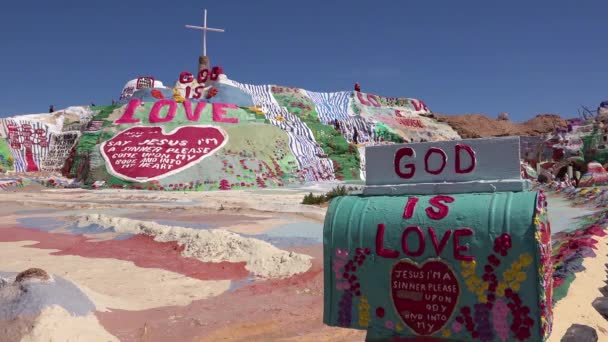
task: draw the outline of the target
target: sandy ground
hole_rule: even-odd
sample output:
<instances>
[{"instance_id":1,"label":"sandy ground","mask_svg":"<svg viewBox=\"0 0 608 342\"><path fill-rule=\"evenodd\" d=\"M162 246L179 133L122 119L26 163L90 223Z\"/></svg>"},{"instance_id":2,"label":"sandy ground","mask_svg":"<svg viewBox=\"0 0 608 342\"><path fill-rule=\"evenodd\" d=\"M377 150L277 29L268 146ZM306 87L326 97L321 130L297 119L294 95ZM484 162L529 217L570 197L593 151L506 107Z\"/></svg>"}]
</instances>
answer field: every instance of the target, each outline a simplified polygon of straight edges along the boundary
<instances>
[{"instance_id":1,"label":"sandy ground","mask_svg":"<svg viewBox=\"0 0 608 342\"><path fill-rule=\"evenodd\" d=\"M50 308L38 320L42 322L36 330L27 332L23 340L34 341L51 328L61 341L62 335L76 341L116 340L125 341L271 341L364 341L365 332L327 327L322 324L323 298L322 248L320 240L307 244L298 238L284 250L312 256L312 266L305 272L287 278L252 281L248 278L243 263L208 264L196 259L182 257L178 244L142 238L123 240L109 233L71 231L72 227L60 225L83 213L100 213L141 220L178 222L184 226L202 225L260 237L287 223L320 229L326 208L300 205L303 195L309 191L318 192L326 190L322 187L296 190L242 191L195 193L165 193L141 191L107 191L59 190L36 192L0 193L0 271L17 272L30 267L40 267L73 283L96 305L95 316L78 317L66 324L59 324L67 315L58 308ZM591 302L601 294L596 290L604 285L608 248L608 238L598 244L597 258L583 261L587 270L578 274L570 289L568 296L555 307L555 319L551 341L558 341L572 323L586 324L595 327L601 339L608 340L606 321L591 307ZM69 334L79 320L83 322L80 337Z\"/></svg>"},{"instance_id":2,"label":"sandy ground","mask_svg":"<svg viewBox=\"0 0 608 342\"><path fill-rule=\"evenodd\" d=\"M572 323L588 325L596 329L600 341L608 341L608 322L590 305L596 298L603 295L598 290L605 286L606 274L605 265L608 261L608 236L598 240L596 253L598 257L584 259L583 264L586 270L576 274L576 278L571 285L567 297L558 302L554 308L554 322L552 334L548 342L558 342Z\"/></svg>"}]
</instances>

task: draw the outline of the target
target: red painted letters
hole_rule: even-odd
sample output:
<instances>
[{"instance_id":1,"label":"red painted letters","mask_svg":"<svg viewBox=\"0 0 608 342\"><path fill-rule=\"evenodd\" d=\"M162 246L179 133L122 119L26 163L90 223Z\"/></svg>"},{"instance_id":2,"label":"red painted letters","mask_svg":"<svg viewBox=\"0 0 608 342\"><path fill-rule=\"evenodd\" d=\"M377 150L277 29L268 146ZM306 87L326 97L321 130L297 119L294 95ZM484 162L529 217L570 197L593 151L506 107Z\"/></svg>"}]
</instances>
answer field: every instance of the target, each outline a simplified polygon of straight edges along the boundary
<instances>
[{"instance_id":1,"label":"red painted letters","mask_svg":"<svg viewBox=\"0 0 608 342\"><path fill-rule=\"evenodd\" d=\"M184 110L185 108L186 115L189 121L199 121L200 115L202 111L203 111L207 104L206 102L198 102L194 111L194 113L192 113L192 104L191 102L187 100L183 102Z\"/></svg>"},{"instance_id":2,"label":"red painted letters","mask_svg":"<svg viewBox=\"0 0 608 342\"><path fill-rule=\"evenodd\" d=\"M199 84L205 83L208 79L209 74L209 70L207 69L202 69L204 70L200 70L198 74L197 80Z\"/></svg>"},{"instance_id":3,"label":"red painted letters","mask_svg":"<svg viewBox=\"0 0 608 342\"><path fill-rule=\"evenodd\" d=\"M407 169L409 169L410 173L405 173L401 171L400 162L402 158L406 157L411 157L415 158L415 151L409 147L405 147L398 150L395 155L394 162L394 168L395 172L400 178L404 178L408 179L413 177L416 169L414 163L406 164L405 167Z\"/></svg>"},{"instance_id":4,"label":"red painted letters","mask_svg":"<svg viewBox=\"0 0 608 342\"><path fill-rule=\"evenodd\" d=\"M132 117L134 116L135 110L139 107L142 102L141 100L136 98L137 99L131 99L128 104L122 117L115 121L114 123L117 124L135 124L140 122L140 120Z\"/></svg>"},{"instance_id":5,"label":"red painted letters","mask_svg":"<svg viewBox=\"0 0 608 342\"><path fill-rule=\"evenodd\" d=\"M373 105L371 103L366 101L363 97L363 96L360 92L356 92L357 96L359 100L363 105L369 106Z\"/></svg>"},{"instance_id":6,"label":"red painted letters","mask_svg":"<svg viewBox=\"0 0 608 342\"><path fill-rule=\"evenodd\" d=\"M215 81L220 77L218 76L224 72L221 66L215 66L210 70L206 68L199 71L197 75L197 83L205 83L209 79ZM192 73L185 71L180 74L179 82L182 84L186 84L190 83L194 81L194 77Z\"/></svg>"},{"instance_id":7,"label":"red painted letters","mask_svg":"<svg viewBox=\"0 0 608 342\"><path fill-rule=\"evenodd\" d=\"M470 261L474 260L474 256L461 255L459 251L467 251L469 246L463 246L459 244L459 237L469 236L473 235L474 231L469 228L460 228L455 230L454 234L453 243L453 248L454 258L457 260L466 261Z\"/></svg>"},{"instance_id":8,"label":"red painted letters","mask_svg":"<svg viewBox=\"0 0 608 342\"><path fill-rule=\"evenodd\" d=\"M469 173L475 168L476 163L475 152L469 147L470 146L457 144L455 147L455 155L456 153L455 162L455 172L460 174ZM469 155L470 156L471 164L466 169L462 169L461 160L461 155L460 150L465 150Z\"/></svg>"},{"instance_id":9,"label":"red painted letters","mask_svg":"<svg viewBox=\"0 0 608 342\"><path fill-rule=\"evenodd\" d=\"M406 179L414 178L416 171L416 164L413 162L416 157L416 151L411 147L402 147L396 151L393 163L394 169L398 177ZM454 169L456 174L464 174L472 172L476 166L475 152L470 146L458 144L454 148L455 158ZM431 147L426 151L424 159L425 172L432 175L439 175L444 172L448 157L445 151L436 147ZM433 154L439 154L441 158L441 166L436 169L430 170L429 161ZM461 151L465 151L469 156L470 161L469 166L463 169L463 159L461 156ZM407 157L411 157L412 161L402 166L402 160ZM403 168L409 172L404 172Z\"/></svg>"},{"instance_id":10,"label":"red painted letters","mask_svg":"<svg viewBox=\"0 0 608 342\"><path fill-rule=\"evenodd\" d=\"M223 72L223 70L221 66L214 66L212 69L210 76L210 78L212 81L216 81Z\"/></svg>"},{"instance_id":11,"label":"red painted letters","mask_svg":"<svg viewBox=\"0 0 608 342\"><path fill-rule=\"evenodd\" d=\"M385 225L383 224L378 224L377 228L376 239L376 254L385 258L396 258L399 256L399 252L394 250L384 249L384 239Z\"/></svg>"},{"instance_id":12,"label":"red painted letters","mask_svg":"<svg viewBox=\"0 0 608 342\"><path fill-rule=\"evenodd\" d=\"M440 174L444 169L446 165L447 161L447 156L443 150L439 148L438 148L433 147L429 148L425 156L425 170L426 172L431 174L436 175ZM439 169L435 170L430 170L429 167L429 161L430 157L433 153L437 153L441 155L442 161L441 167Z\"/></svg>"},{"instance_id":13,"label":"red painted letters","mask_svg":"<svg viewBox=\"0 0 608 342\"><path fill-rule=\"evenodd\" d=\"M408 201L404 209L403 219L408 219L412 217L414 212L415 207L419 199L415 197L410 197L409 196Z\"/></svg>"},{"instance_id":14,"label":"red painted letters","mask_svg":"<svg viewBox=\"0 0 608 342\"><path fill-rule=\"evenodd\" d=\"M215 122L232 123L238 123L238 118L224 118L225 113L225 108L229 108L233 109L238 108L236 105L232 104L218 103L214 103L213 106L213 121Z\"/></svg>"},{"instance_id":15,"label":"red painted letters","mask_svg":"<svg viewBox=\"0 0 608 342\"><path fill-rule=\"evenodd\" d=\"M437 257L441 256L451 236L453 242L453 255L456 260L467 261L475 260L473 256L463 255L460 253L468 250L467 246L461 244L459 238L472 235L474 231L469 228L458 228L453 231L448 229L442 237L441 241L437 242L437 235L433 227L428 227L428 233ZM426 249L426 239L421 228L417 226L409 226L402 232L401 241L401 247L404 254L409 257L418 257L423 255ZM386 249L384 245L385 225L378 223L376 235L376 255L390 259L395 259L399 257L400 252L395 250ZM419 244L417 250L411 250L407 240L411 232L417 235Z\"/></svg>"},{"instance_id":16,"label":"red painted letters","mask_svg":"<svg viewBox=\"0 0 608 342\"><path fill-rule=\"evenodd\" d=\"M473 234L473 230L467 228L447 229L439 241L434 227L427 227L428 235L430 239L426 239L424 232L419 226L409 226L403 230L401 237L401 249L408 257L418 257L423 255L426 249L427 241L430 240L436 254L436 256L441 256L451 237L453 241L453 255L456 260L471 261L474 257L460 254L468 250L468 246L461 244L459 239ZM429 201L430 206L424 210L430 219L437 220L444 219L449 213L449 208L445 203L454 203L454 197L443 195L438 195L431 198ZM376 234L376 254L381 257L393 259L399 257L400 252L394 250L386 249L384 245L384 237L386 228L384 224L378 224ZM411 219L414 215L416 206L419 200L417 197L409 197L404 209L403 219ZM408 237L413 233L417 235L418 247L412 250L411 241L408 245Z\"/></svg>"},{"instance_id":17,"label":"red painted letters","mask_svg":"<svg viewBox=\"0 0 608 342\"><path fill-rule=\"evenodd\" d=\"M454 203L454 198L450 196L442 195L433 196L429 201L430 206L425 209L428 217L434 220L439 220L444 218L448 215L449 211L449 207L442 202L450 203ZM417 197L409 197L404 209L403 219L408 219L412 217L416 206L419 200Z\"/></svg>"},{"instance_id":18,"label":"red painted letters","mask_svg":"<svg viewBox=\"0 0 608 342\"><path fill-rule=\"evenodd\" d=\"M155 103L149 114L149 119L150 123L163 123L172 121L176 114L177 104L174 100L164 99ZM238 118L225 118L224 115L226 114L225 109L229 108L233 109L238 107L232 104L216 103L212 103L212 118L214 122L231 123L238 123ZM118 124L136 124L142 121L137 118L133 118L136 110L142 102L140 99L131 99L123 115L113 123ZM202 112L208 103L205 102L198 102L193 114L192 111L192 103L189 101L184 101L182 104L186 113L186 116L189 121L198 121ZM160 117L160 109L165 106L170 106L166 117Z\"/></svg>"},{"instance_id":19,"label":"red painted letters","mask_svg":"<svg viewBox=\"0 0 608 342\"><path fill-rule=\"evenodd\" d=\"M413 257L417 257L422 255L425 250L425 238L423 233L420 227L416 226L410 226L405 229L402 235L402 249L406 255ZM414 231L418 236L418 249L414 252L410 251L407 241L408 234Z\"/></svg>"},{"instance_id":20,"label":"red painted letters","mask_svg":"<svg viewBox=\"0 0 608 342\"><path fill-rule=\"evenodd\" d=\"M431 207L426 208L426 212L429 218L436 220L439 220L444 218L448 215L449 211L449 207L441 202L453 203L455 198L448 196L439 195L434 197L429 200L429 204L438 209L436 211Z\"/></svg>"},{"instance_id":21,"label":"red painted letters","mask_svg":"<svg viewBox=\"0 0 608 342\"><path fill-rule=\"evenodd\" d=\"M368 93L367 98L371 104L375 107L381 107L381 105L377 100L375 96L371 94L369 94Z\"/></svg>"},{"instance_id":22,"label":"red painted letters","mask_svg":"<svg viewBox=\"0 0 608 342\"><path fill-rule=\"evenodd\" d=\"M437 255L441 255L441 254L447 243L452 233L452 230L447 230L444 234L441 240L442 241L438 243L437 238L435 231L432 227L428 227L428 232L434 247Z\"/></svg>"},{"instance_id":23,"label":"red painted letters","mask_svg":"<svg viewBox=\"0 0 608 342\"><path fill-rule=\"evenodd\" d=\"M179 81L182 84L190 83L193 82L194 79L192 74L188 72L183 72L180 74Z\"/></svg>"},{"instance_id":24,"label":"red painted letters","mask_svg":"<svg viewBox=\"0 0 608 342\"><path fill-rule=\"evenodd\" d=\"M423 101L414 99L412 99L411 102L413 106L416 111L425 110L423 111L428 111L428 109L426 105Z\"/></svg>"}]
</instances>

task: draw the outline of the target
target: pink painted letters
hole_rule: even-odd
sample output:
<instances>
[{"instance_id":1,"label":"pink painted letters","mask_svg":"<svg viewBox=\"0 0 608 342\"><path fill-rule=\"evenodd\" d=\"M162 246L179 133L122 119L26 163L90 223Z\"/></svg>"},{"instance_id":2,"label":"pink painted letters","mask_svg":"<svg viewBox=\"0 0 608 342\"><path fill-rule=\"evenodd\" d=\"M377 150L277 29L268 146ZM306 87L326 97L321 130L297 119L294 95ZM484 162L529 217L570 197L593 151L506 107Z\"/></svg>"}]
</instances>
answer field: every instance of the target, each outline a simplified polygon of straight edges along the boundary
<instances>
[{"instance_id":1,"label":"pink painted letters","mask_svg":"<svg viewBox=\"0 0 608 342\"><path fill-rule=\"evenodd\" d=\"M135 124L140 122L140 120L133 117L135 110L139 107L142 102L140 99L131 99L128 104L122 117L115 121L114 123L117 124Z\"/></svg>"},{"instance_id":2,"label":"pink painted letters","mask_svg":"<svg viewBox=\"0 0 608 342\"><path fill-rule=\"evenodd\" d=\"M151 110L149 115L149 119L150 123L164 123L172 121L175 116L177 106L175 101L166 99L163 99L156 102L153 106ZM167 114L164 118L160 116L160 109L165 106L169 106Z\"/></svg>"},{"instance_id":3,"label":"pink painted letters","mask_svg":"<svg viewBox=\"0 0 608 342\"><path fill-rule=\"evenodd\" d=\"M164 99L156 102L150 111L148 118L150 123L162 123L171 122L175 117L178 104L174 100ZM216 103L212 103L212 119L214 122L229 123L239 123L238 118L229 118L223 117L226 115L225 108L235 109L239 107L232 104ZM116 124L136 124L142 121L134 116L136 110L142 102L140 99L131 99L123 115L113 123ZM186 113L186 117L189 121L196 122L200 120L200 117L208 102L197 102L196 108L192 112L192 103L189 101L184 101L182 104ZM165 106L169 107L165 117L161 117L160 111Z\"/></svg>"},{"instance_id":4,"label":"pink painted letters","mask_svg":"<svg viewBox=\"0 0 608 342\"><path fill-rule=\"evenodd\" d=\"M228 108L233 109L238 108L236 105L232 104L218 103L214 103L213 106L213 121L215 122L232 123L238 123L238 118L224 118L225 113L226 115L225 109Z\"/></svg>"}]
</instances>

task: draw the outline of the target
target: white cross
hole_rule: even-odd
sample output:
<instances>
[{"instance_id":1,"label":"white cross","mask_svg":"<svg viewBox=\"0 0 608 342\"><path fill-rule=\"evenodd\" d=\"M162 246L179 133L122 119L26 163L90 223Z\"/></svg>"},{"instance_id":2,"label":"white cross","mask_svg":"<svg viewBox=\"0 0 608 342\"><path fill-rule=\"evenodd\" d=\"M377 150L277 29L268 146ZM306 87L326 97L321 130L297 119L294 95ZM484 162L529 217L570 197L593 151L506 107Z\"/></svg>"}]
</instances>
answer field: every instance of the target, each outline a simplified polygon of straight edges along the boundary
<instances>
[{"instance_id":1,"label":"white cross","mask_svg":"<svg viewBox=\"0 0 608 342\"><path fill-rule=\"evenodd\" d=\"M212 28L207 27L207 11L208 10L204 9L204 22L202 27L200 26L186 25L186 29L187 28L202 30L203 32L203 56L206 56L206 35L207 31L216 32L225 32L224 29L220 29Z\"/></svg>"}]
</instances>

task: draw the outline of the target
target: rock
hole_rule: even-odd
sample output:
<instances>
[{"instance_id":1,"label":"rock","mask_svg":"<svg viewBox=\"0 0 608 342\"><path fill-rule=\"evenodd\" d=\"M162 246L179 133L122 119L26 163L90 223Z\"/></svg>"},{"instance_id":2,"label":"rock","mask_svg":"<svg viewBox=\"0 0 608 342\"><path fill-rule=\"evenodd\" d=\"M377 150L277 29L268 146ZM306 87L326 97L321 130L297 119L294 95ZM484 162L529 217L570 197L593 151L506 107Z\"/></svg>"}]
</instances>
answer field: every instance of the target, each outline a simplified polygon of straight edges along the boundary
<instances>
[{"instance_id":1,"label":"rock","mask_svg":"<svg viewBox=\"0 0 608 342\"><path fill-rule=\"evenodd\" d=\"M576 324L572 324L568 329L565 335L562 337L561 342L598 342L598 337L597 333L594 328L584 325Z\"/></svg>"},{"instance_id":2,"label":"rock","mask_svg":"<svg viewBox=\"0 0 608 342\"><path fill-rule=\"evenodd\" d=\"M608 297L608 285L606 286L605 286L599 289L599 290L602 294L604 297Z\"/></svg>"},{"instance_id":3,"label":"rock","mask_svg":"<svg viewBox=\"0 0 608 342\"><path fill-rule=\"evenodd\" d=\"M608 297L598 297L593 301L592 305L604 318L608 319Z\"/></svg>"},{"instance_id":4,"label":"rock","mask_svg":"<svg viewBox=\"0 0 608 342\"><path fill-rule=\"evenodd\" d=\"M508 121L509 120L509 116L508 113L503 113L505 112L498 114L498 120L504 121Z\"/></svg>"},{"instance_id":5,"label":"rock","mask_svg":"<svg viewBox=\"0 0 608 342\"><path fill-rule=\"evenodd\" d=\"M38 268L31 268L29 269L24 271L20 273L16 276L15 282L17 283L21 283L28 280L35 279L43 281L47 281L51 279L50 278L46 271L43 270Z\"/></svg>"}]
</instances>

